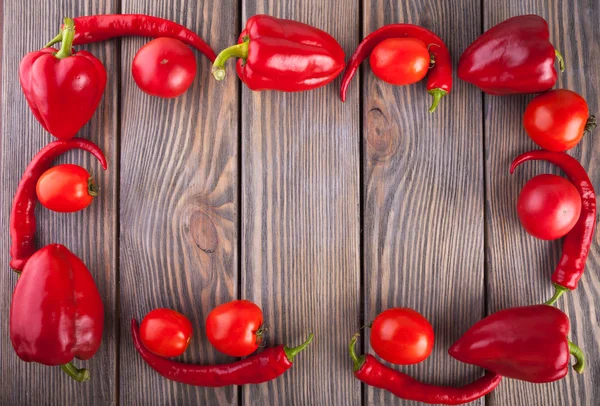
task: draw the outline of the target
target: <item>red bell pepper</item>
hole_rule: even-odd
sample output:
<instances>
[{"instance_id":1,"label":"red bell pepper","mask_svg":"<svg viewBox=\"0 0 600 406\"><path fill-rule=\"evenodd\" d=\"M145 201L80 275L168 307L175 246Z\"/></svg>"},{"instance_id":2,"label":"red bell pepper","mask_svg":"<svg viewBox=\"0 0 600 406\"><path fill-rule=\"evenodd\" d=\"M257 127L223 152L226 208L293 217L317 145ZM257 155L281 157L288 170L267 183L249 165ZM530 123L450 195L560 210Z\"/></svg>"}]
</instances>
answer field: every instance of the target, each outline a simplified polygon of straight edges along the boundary
<instances>
[{"instance_id":1,"label":"red bell pepper","mask_svg":"<svg viewBox=\"0 0 600 406\"><path fill-rule=\"evenodd\" d=\"M309 90L323 86L330 82L341 73L345 65L345 54L339 43L328 33L306 24L291 20L280 19L266 15L255 15L247 21L246 26L239 37L238 44L225 49L217 57L213 65L213 74L217 80L223 80L225 76L224 64L229 58L236 57L240 58L237 62L237 73L241 80L252 90L276 90L290 92Z\"/></svg>"},{"instance_id":2,"label":"red bell pepper","mask_svg":"<svg viewBox=\"0 0 600 406\"><path fill-rule=\"evenodd\" d=\"M559 309L545 304L505 309L494 313L475 324L458 340L449 348L449 354L457 360L484 368L506 377L537 383L551 382L565 377L567 373L571 354L575 356L578 362L572 367L577 373L582 373L585 365L584 356L581 350L566 338L570 328L568 316Z\"/></svg>"},{"instance_id":3,"label":"red bell pepper","mask_svg":"<svg viewBox=\"0 0 600 406\"><path fill-rule=\"evenodd\" d=\"M14 350L20 358L27 362L37 362L49 366L61 365L64 371L77 381L89 380L89 371L75 367L71 362L75 358L86 360L92 357L100 346L104 320L103 303L94 281L84 263L64 246L57 244L51 244L39 250L27 261L14 290L10 310L10 336Z\"/></svg>"},{"instance_id":4,"label":"red bell pepper","mask_svg":"<svg viewBox=\"0 0 600 406\"><path fill-rule=\"evenodd\" d=\"M539 93L550 89L555 85L557 78L557 73L554 66L554 58L558 57L561 71L564 71L564 61L560 54L549 41L549 33L548 24L542 17L535 15L523 15L510 18L486 31L466 49L459 60L458 69L458 75L462 80L472 83L488 94L497 95L533 93Z\"/></svg>"},{"instance_id":5,"label":"red bell pepper","mask_svg":"<svg viewBox=\"0 0 600 406\"><path fill-rule=\"evenodd\" d=\"M102 97L107 80L107 75L103 64L89 52L84 51L72 52L72 46L75 28L72 20L67 18L63 28L61 49L47 48L27 54L21 61L19 69L20 84L31 110L36 118L48 132L60 139L70 139L77 133L82 126L90 120Z\"/></svg>"}]
</instances>

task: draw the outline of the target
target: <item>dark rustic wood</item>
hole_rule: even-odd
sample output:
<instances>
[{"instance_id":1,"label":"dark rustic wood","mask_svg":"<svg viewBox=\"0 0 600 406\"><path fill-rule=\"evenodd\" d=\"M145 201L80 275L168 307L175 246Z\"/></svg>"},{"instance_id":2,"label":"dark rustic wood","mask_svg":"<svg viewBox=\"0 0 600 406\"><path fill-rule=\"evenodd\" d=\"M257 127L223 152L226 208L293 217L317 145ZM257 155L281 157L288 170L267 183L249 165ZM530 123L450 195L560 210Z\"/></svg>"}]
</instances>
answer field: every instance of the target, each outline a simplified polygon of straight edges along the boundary
<instances>
[{"instance_id":1,"label":"dark rustic wood","mask_svg":"<svg viewBox=\"0 0 600 406\"><path fill-rule=\"evenodd\" d=\"M508 173L509 162L520 153L537 147L527 136L522 126L522 114L531 96L497 97L485 96L486 177L487 181L486 196L488 269L487 290L488 313L507 307L539 303L551 297L552 287L549 279L557 263L561 249L561 241L545 242L539 241L525 233L519 223L515 207L518 194L527 180L540 173L561 173L549 163L528 163L519 168L516 174L511 177ZM507 380L489 397L488 404L495 405L521 404L526 405L597 405L600 394L600 369L598 365L600 352L599 325L596 310L600 304L598 271L600 267L599 237L597 232L587 264L586 271L577 290L565 296L557 305L571 317L571 339L578 343L588 357L589 366L581 377L571 370L565 379L548 385L539 385ZM514 15L535 13L544 17L549 22L551 42L564 54L568 69L559 76L557 87L577 91L588 101L591 112L599 112L598 93L600 86L600 70L597 63L600 57L600 49L597 40L600 36L600 3L594 0L569 1L563 0L548 1L536 0L506 3L486 0L484 4L485 25L486 29ZM597 189L600 189L600 166L598 162L600 143L597 136L584 136L582 143L569 152L583 163Z\"/></svg>"},{"instance_id":2,"label":"dark rustic wood","mask_svg":"<svg viewBox=\"0 0 600 406\"><path fill-rule=\"evenodd\" d=\"M339 99L339 78L330 85L313 91L291 94L276 92L252 92L244 87L242 94L242 296L261 304L269 331L269 344L298 345L311 331L315 333L314 343L295 359L294 367L278 380L257 386L242 388L244 404L319 405L356 405L360 403L360 384L353 377L346 347L351 335L360 327L359 290L359 101L357 87L352 91L351 100L343 104ZM357 44L358 1L267 2L244 0L243 21L255 14L265 13L284 18L292 18L326 30L340 42L349 56ZM235 74L231 65L229 75Z\"/></svg>"},{"instance_id":3,"label":"dark rustic wood","mask_svg":"<svg viewBox=\"0 0 600 406\"><path fill-rule=\"evenodd\" d=\"M130 323L132 317L141 320L148 311L158 307L174 308L189 317L194 327L194 336L188 350L181 359L186 362L201 363L227 362L229 358L219 355L207 342L203 322L211 309L238 296L237 262L238 118L238 82L233 74L223 84L212 79L210 60L197 52L198 72L192 87L181 97L170 100L145 95L136 85L130 73L131 62L138 49L149 40L141 38L122 39L121 102L121 176L120 205L121 281L120 288L121 308L120 395L122 404L162 405L167 404L200 404L221 405L238 403L237 388L205 389L175 383L165 380L142 361L131 344ZM176 21L197 32L217 50L237 41L238 14L235 3L175 0L163 2L122 0L122 12L151 14Z\"/></svg>"},{"instance_id":4,"label":"dark rustic wood","mask_svg":"<svg viewBox=\"0 0 600 406\"><path fill-rule=\"evenodd\" d=\"M85 46L105 64L109 80L102 101L96 113L78 135L96 142L103 149L109 162L109 170L103 173L95 158L86 153L74 152L66 154L59 162L77 163L92 171L100 188L100 195L87 210L74 214L54 213L42 208L38 208L38 247L54 242L64 244L85 262L95 279L104 302L105 314L105 326L102 345L98 353L89 361L75 363L89 368L92 378L87 384L80 384L72 380L57 367L47 367L39 364L22 362L14 352L9 339L9 311L11 294L17 278L9 267L9 219L12 197L25 167L38 150L55 139L42 128L28 108L18 81L19 60L28 52L39 49L58 33L63 17L116 12L116 1L80 1L30 2L11 1L4 4L4 34L2 83L3 99L2 111L1 202L0 220L1 240L0 260L4 274L0 280L1 336L0 345L0 405L63 405L67 404L108 405L117 403L116 356L117 346L116 333L118 320L116 302L117 270L117 238L116 217L118 174L117 137L117 76L116 44L112 42Z\"/></svg>"},{"instance_id":5,"label":"dark rustic wood","mask_svg":"<svg viewBox=\"0 0 600 406\"><path fill-rule=\"evenodd\" d=\"M435 349L429 359L416 366L396 368L432 384L461 385L477 378L482 370L459 363L447 354L448 346L484 314L484 256L483 169L481 97L477 90L456 79L452 90L432 115L427 110L431 101L424 81L414 85L400 87L387 84L375 77L366 60L361 71L363 78L363 125L364 286L365 296L364 305L365 325L381 311L391 307L411 307L423 314L433 325L436 335ZM463 0L454 2L428 1L391 2L380 0L366 0L362 37L384 25L394 23L407 23L421 25L433 31L445 41L456 64L462 51L480 30L480 2L475 0ZM365 392L365 404L381 405L414 403L399 400L385 391L369 388ZM368 344L368 328L363 339ZM359 87L356 77L353 87Z\"/></svg>"}]
</instances>

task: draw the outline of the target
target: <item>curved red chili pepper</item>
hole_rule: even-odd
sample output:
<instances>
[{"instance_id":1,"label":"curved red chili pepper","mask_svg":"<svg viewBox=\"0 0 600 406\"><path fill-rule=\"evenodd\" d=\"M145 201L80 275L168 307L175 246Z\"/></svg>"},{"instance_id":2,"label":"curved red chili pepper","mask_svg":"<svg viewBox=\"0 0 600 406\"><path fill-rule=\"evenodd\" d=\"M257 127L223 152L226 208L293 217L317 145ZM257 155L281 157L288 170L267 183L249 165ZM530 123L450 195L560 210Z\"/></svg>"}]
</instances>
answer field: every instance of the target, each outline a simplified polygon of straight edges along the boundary
<instances>
[{"instance_id":1,"label":"curved red chili pepper","mask_svg":"<svg viewBox=\"0 0 600 406\"><path fill-rule=\"evenodd\" d=\"M165 37L177 39L201 52L214 63L216 54L208 44L194 32L181 25L169 20L157 17L140 14L114 14L112 15L96 15L74 18L75 26L75 45L92 43L123 36L138 36L158 38ZM48 47L61 41L61 33L45 46Z\"/></svg>"},{"instance_id":2,"label":"curved red chili pepper","mask_svg":"<svg viewBox=\"0 0 600 406\"><path fill-rule=\"evenodd\" d=\"M427 88L428 92L435 98L429 110L431 113L435 110L441 98L450 92L452 87L452 66L450 54L445 44L437 35L423 27L409 24L391 24L382 27L368 35L359 45L350 60L343 75L340 94L343 102L346 98L346 92L350 82L362 61L368 56L379 43L386 39L393 38L410 37L419 39L428 45L431 55L434 60L434 64L428 75Z\"/></svg>"},{"instance_id":3,"label":"curved red chili pepper","mask_svg":"<svg viewBox=\"0 0 600 406\"><path fill-rule=\"evenodd\" d=\"M20 272L29 258L35 251L35 244L34 240L36 228L35 207L37 202L36 185L39 178L51 165L53 160L62 154L73 149L79 149L87 151L99 160L103 169L107 170L107 161L101 149L91 141L79 138L75 138L68 140L60 140L52 142L46 146L36 154L27 167L22 177L14 197L10 217L10 231L12 243L10 251L11 259L10 264L11 268Z\"/></svg>"},{"instance_id":4,"label":"curved red chili pepper","mask_svg":"<svg viewBox=\"0 0 600 406\"><path fill-rule=\"evenodd\" d=\"M291 368L294 357L311 343L313 337L312 333L304 343L297 347L289 348L282 345L266 349L260 353L232 363L220 365L194 365L176 362L156 355L150 352L142 343L137 323L134 318L131 323L131 331L135 348L149 366L164 377L170 380L190 385L206 387L219 387L233 385L258 384L275 379Z\"/></svg>"},{"instance_id":5,"label":"curved red chili pepper","mask_svg":"<svg viewBox=\"0 0 600 406\"><path fill-rule=\"evenodd\" d=\"M370 386L376 387L387 391L402 399L416 401L429 404L457 405L471 402L488 394L498 386L502 378L499 374L487 371L485 375L462 387L439 386L421 382L408 375L385 366L370 354L357 356L355 352L356 334L351 341L349 347L350 355L354 362L354 374L356 378Z\"/></svg>"},{"instance_id":6,"label":"curved red chili pepper","mask_svg":"<svg viewBox=\"0 0 600 406\"><path fill-rule=\"evenodd\" d=\"M544 150L534 150L519 155L512 163L510 169L511 175L521 163L532 160L544 160L552 163L560 167L577 189L581 196L582 206L580 217L574 227L564 238L562 256L552 276L552 281L557 289L554 295L546 304L552 304L566 291L575 289L584 271L586 262L593 237L596 220L596 198L593 186L585 170L576 159L562 152L552 152Z\"/></svg>"}]
</instances>

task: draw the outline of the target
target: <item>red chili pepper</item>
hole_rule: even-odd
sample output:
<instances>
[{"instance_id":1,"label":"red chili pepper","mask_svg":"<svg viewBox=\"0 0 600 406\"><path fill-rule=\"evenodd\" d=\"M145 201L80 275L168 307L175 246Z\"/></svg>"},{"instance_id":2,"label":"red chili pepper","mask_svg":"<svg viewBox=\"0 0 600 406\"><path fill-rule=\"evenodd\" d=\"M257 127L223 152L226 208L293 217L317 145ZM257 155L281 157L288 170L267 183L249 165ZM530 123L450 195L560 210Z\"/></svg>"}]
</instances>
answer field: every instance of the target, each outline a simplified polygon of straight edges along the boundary
<instances>
[{"instance_id":1,"label":"red chili pepper","mask_svg":"<svg viewBox=\"0 0 600 406\"><path fill-rule=\"evenodd\" d=\"M309 90L324 86L340 74L344 67L345 54L341 46L331 35L319 29L297 21L281 19L266 15L256 15L248 20L238 40L238 44L225 49L217 57L213 65L213 74L217 80L223 80L225 76L224 64L229 58L236 57L240 58L237 62L237 73L241 80L252 90L276 90L290 92Z\"/></svg>"},{"instance_id":2,"label":"red chili pepper","mask_svg":"<svg viewBox=\"0 0 600 406\"><path fill-rule=\"evenodd\" d=\"M523 15L510 18L486 31L467 48L461 56L458 65L458 75L460 79L472 83L488 94L497 95L533 93L539 93L550 89L556 84L557 74L554 65L555 56L559 59L560 70L564 72L564 61L561 55L549 41L549 33L548 24L542 17L535 15Z\"/></svg>"},{"instance_id":3,"label":"red chili pepper","mask_svg":"<svg viewBox=\"0 0 600 406\"><path fill-rule=\"evenodd\" d=\"M139 36L156 38L165 37L177 39L202 53L213 62L216 56L212 48L194 32L177 23L162 18L140 14L114 14L112 15L96 15L79 17L74 19L76 28L76 32L74 40L75 45L85 44L102 41L123 36ZM46 45L47 47L61 41L61 33Z\"/></svg>"},{"instance_id":4,"label":"red chili pepper","mask_svg":"<svg viewBox=\"0 0 600 406\"><path fill-rule=\"evenodd\" d=\"M60 365L64 371L77 381L89 380L89 372L85 369L78 369L70 362L75 358L86 360L91 358L97 351L101 342L104 319L104 313L102 301L94 281L84 263L63 245L51 244L39 250L30 258L17 282L12 299L10 311L10 336L14 350L21 359L27 362L36 362L51 366Z\"/></svg>"},{"instance_id":5,"label":"red chili pepper","mask_svg":"<svg viewBox=\"0 0 600 406\"><path fill-rule=\"evenodd\" d=\"M358 334L352 338L349 347L350 355L355 364L353 368L355 377L370 386L376 387L387 391L402 399L416 401L429 404L436 404L457 405L471 402L486 395L496 388L501 381L502 377L496 373L488 372L473 382L461 387L439 386L421 382L408 375L385 366L370 354L357 356L355 352L355 346Z\"/></svg>"},{"instance_id":6,"label":"red chili pepper","mask_svg":"<svg viewBox=\"0 0 600 406\"><path fill-rule=\"evenodd\" d=\"M308 338L301 346L290 348L282 345L266 349L260 353L248 357L242 360L228 364L218 365L194 365L176 362L156 355L148 350L143 344L141 340L137 323L134 318L131 323L131 330L135 348L149 366L164 377L170 380L190 385L206 387L219 387L232 385L258 384L275 379L291 368L294 357L308 346L314 337L312 333Z\"/></svg>"},{"instance_id":7,"label":"red chili pepper","mask_svg":"<svg viewBox=\"0 0 600 406\"><path fill-rule=\"evenodd\" d=\"M552 281L555 287L555 295L545 304L552 304L563 294L567 291L575 289L585 269L585 265L593 238L596 221L596 198L593 186L585 170L576 159L562 152L553 152L542 150L534 150L522 154L515 159L511 165L510 170L511 175L521 163L532 160L543 160L553 163L562 169L577 189L581 196L582 205L580 217L576 224L564 238L561 258L552 276Z\"/></svg>"},{"instance_id":8,"label":"red chili pepper","mask_svg":"<svg viewBox=\"0 0 600 406\"><path fill-rule=\"evenodd\" d=\"M16 271L22 270L30 256L35 253L35 244L34 240L36 228L35 207L37 202L36 185L39 178L51 165L53 160L62 154L73 149L81 149L89 152L99 160L103 169L107 169L106 158L99 147L90 141L78 138L66 141L60 140L52 142L39 151L29 164L22 177L14 197L10 217L10 232L12 243L10 251L11 256L10 267Z\"/></svg>"},{"instance_id":9,"label":"red chili pepper","mask_svg":"<svg viewBox=\"0 0 600 406\"><path fill-rule=\"evenodd\" d=\"M494 313L475 324L458 340L449 348L449 354L457 360L484 368L506 377L537 383L551 382L563 378L567 373L571 354L577 358L577 362L572 368L577 372L582 374L585 363L583 354L579 348L568 340L569 327L569 319L561 310L545 304L505 309Z\"/></svg>"},{"instance_id":10,"label":"red chili pepper","mask_svg":"<svg viewBox=\"0 0 600 406\"><path fill-rule=\"evenodd\" d=\"M31 110L36 118L48 132L60 139L71 139L93 115L102 97L107 79L106 72L102 63L89 52L83 51L72 53L72 44L74 33L73 21L67 18L61 36L62 42L60 52L53 48L45 48L39 51L29 53L22 59L19 69L20 84Z\"/></svg>"},{"instance_id":11,"label":"red chili pepper","mask_svg":"<svg viewBox=\"0 0 600 406\"><path fill-rule=\"evenodd\" d=\"M446 95L451 91L452 85L452 66L450 54L445 44L437 35L423 27L409 24L391 24L382 27L368 35L359 45L351 58L343 75L341 86L341 98L344 102L346 98L346 92L350 82L362 61L368 56L378 44L387 39L409 37L419 39L428 45L431 56L434 63L428 75L427 88L428 92L435 98L428 112L434 112L442 97Z\"/></svg>"}]
</instances>

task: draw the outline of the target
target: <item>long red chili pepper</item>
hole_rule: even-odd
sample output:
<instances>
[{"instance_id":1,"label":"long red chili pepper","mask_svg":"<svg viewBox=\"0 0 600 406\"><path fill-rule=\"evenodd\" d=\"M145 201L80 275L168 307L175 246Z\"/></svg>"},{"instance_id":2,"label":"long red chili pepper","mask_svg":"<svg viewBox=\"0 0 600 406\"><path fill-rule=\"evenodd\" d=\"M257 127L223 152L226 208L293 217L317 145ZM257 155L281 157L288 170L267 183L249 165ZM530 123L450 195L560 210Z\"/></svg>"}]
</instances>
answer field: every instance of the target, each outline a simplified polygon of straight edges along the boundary
<instances>
[{"instance_id":1,"label":"long red chili pepper","mask_svg":"<svg viewBox=\"0 0 600 406\"><path fill-rule=\"evenodd\" d=\"M562 152L553 152L542 150L534 150L522 154L515 159L511 165L510 170L511 175L521 163L532 160L544 160L552 163L560 167L581 194L582 207L580 216L574 227L564 238L561 258L552 276L552 281L555 287L555 295L545 304L553 304L563 294L567 291L575 289L584 271L589 249L592 243L596 220L596 198L593 186L585 170L576 159Z\"/></svg>"},{"instance_id":2,"label":"long red chili pepper","mask_svg":"<svg viewBox=\"0 0 600 406\"><path fill-rule=\"evenodd\" d=\"M379 43L386 39L393 38L410 37L419 39L428 45L434 64L428 75L427 90L434 98L433 102L429 110L431 113L435 110L441 98L451 91L452 83L452 66L450 54L445 44L437 35L423 27L409 24L393 24L384 26L368 35L359 45L349 61L343 76L341 86L341 98L344 102L346 98L346 92L350 82L362 61L368 56Z\"/></svg>"},{"instance_id":3,"label":"long red chili pepper","mask_svg":"<svg viewBox=\"0 0 600 406\"><path fill-rule=\"evenodd\" d=\"M140 335L136 320L132 319L131 330L135 348L149 366L164 377L170 380L190 385L206 387L219 387L232 385L258 384L275 379L291 368L294 357L309 345L313 338L313 334L309 335L308 339L298 347L289 348L282 345L266 349L260 353L232 363L220 365L192 365L178 362L163 358L152 353L141 342Z\"/></svg>"},{"instance_id":4,"label":"long red chili pepper","mask_svg":"<svg viewBox=\"0 0 600 406\"><path fill-rule=\"evenodd\" d=\"M39 178L51 165L53 160L62 154L73 149L81 149L89 152L99 160L103 169L107 170L107 161L101 149L91 141L78 138L67 140L60 140L50 143L37 153L26 168L13 199L10 221L10 231L12 243L10 251L11 256L10 267L17 271L21 271L29 258L35 251L35 244L34 240L36 228L35 207L37 202L36 185Z\"/></svg>"},{"instance_id":5,"label":"long red chili pepper","mask_svg":"<svg viewBox=\"0 0 600 406\"><path fill-rule=\"evenodd\" d=\"M216 54L208 44L194 32L179 24L162 18L140 14L114 14L112 15L97 15L74 18L76 30L74 45L92 43L122 36L166 37L177 39L201 52L214 63ZM48 47L60 41L63 34L59 34L45 46Z\"/></svg>"},{"instance_id":6,"label":"long red chili pepper","mask_svg":"<svg viewBox=\"0 0 600 406\"><path fill-rule=\"evenodd\" d=\"M356 378L370 386L386 390L402 399L411 400L431 404L457 405L471 402L488 394L498 386L502 379L500 375L489 371L483 376L473 382L461 387L438 386L421 382L408 375L385 366L370 354L357 356L355 352L355 346L358 335L355 335L349 345L350 356L354 362L354 374Z\"/></svg>"}]
</instances>

